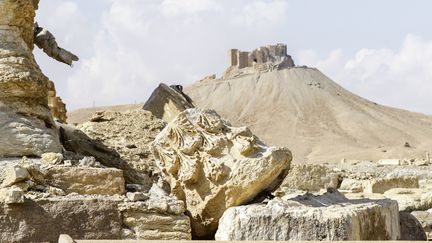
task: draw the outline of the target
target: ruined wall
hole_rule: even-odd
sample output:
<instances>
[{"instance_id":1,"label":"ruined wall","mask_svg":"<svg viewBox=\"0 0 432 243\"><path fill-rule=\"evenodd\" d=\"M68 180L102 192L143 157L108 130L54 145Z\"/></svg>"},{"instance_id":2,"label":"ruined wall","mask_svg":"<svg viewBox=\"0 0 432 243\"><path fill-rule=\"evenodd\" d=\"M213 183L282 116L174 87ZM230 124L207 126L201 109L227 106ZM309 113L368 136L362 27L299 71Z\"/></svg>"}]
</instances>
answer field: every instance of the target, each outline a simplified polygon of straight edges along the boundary
<instances>
[{"instance_id":1,"label":"ruined wall","mask_svg":"<svg viewBox=\"0 0 432 243\"><path fill-rule=\"evenodd\" d=\"M48 105L51 111L52 116L56 119L61 123L67 123L67 112L66 105L62 100L60 97L56 96L56 91L54 82L50 81L49 81L47 86L48 88Z\"/></svg>"}]
</instances>

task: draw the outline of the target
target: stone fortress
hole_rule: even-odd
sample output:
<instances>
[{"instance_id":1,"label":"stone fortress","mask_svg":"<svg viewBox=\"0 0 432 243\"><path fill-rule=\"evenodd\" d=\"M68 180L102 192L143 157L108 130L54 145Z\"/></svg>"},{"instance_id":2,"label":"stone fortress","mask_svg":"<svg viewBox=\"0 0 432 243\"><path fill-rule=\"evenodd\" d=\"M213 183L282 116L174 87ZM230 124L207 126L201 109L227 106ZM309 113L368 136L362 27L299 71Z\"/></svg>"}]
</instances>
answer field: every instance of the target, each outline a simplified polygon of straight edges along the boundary
<instances>
[{"instance_id":1,"label":"stone fortress","mask_svg":"<svg viewBox=\"0 0 432 243\"><path fill-rule=\"evenodd\" d=\"M286 68L295 66L294 62L291 56L287 54L287 45L278 43L279 44L260 47L250 52L243 51L236 49L230 49L228 54L229 56L229 66L225 73L223 77L236 76L243 73L248 73L252 71L267 71L278 70Z\"/></svg>"}]
</instances>

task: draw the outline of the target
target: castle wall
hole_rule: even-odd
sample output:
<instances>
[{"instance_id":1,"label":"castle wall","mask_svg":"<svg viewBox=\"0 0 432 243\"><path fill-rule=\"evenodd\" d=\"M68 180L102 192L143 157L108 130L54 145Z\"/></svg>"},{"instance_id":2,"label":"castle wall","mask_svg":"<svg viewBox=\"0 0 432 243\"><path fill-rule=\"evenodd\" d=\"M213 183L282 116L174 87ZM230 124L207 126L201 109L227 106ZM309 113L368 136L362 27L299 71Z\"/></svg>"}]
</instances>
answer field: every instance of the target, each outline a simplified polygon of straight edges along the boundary
<instances>
[{"instance_id":1,"label":"castle wall","mask_svg":"<svg viewBox=\"0 0 432 243\"><path fill-rule=\"evenodd\" d=\"M229 52L229 65L232 66L237 66L238 64L238 50L236 49L230 49Z\"/></svg>"}]
</instances>

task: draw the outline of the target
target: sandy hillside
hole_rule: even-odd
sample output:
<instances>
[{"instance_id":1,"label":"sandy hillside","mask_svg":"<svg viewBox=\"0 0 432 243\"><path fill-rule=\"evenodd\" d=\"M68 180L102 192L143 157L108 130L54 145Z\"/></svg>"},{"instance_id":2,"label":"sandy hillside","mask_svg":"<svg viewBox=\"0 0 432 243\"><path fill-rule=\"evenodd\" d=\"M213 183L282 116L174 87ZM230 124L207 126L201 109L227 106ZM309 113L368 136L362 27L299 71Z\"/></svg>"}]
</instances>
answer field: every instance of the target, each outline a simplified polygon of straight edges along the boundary
<instances>
[{"instance_id":1,"label":"sandy hillside","mask_svg":"<svg viewBox=\"0 0 432 243\"><path fill-rule=\"evenodd\" d=\"M137 109L143 106L143 104L131 104L127 105L107 106L91 108L86 108L74 110L67 113L68 119L67 117L67 122L70 124L79 124L83 123L87 121L91 118L92 114L98 111L106 110L115 111L125 111L130 110Z\"/></svg>"},{"instance_id":2,"label":"sandy hillside","mask_svg":"<svg viewBox=\"0 0 432 243\"><path fill-rule=\"evenodd\" d=\"M258 74L251 74L227 80L216 79L198 82L186 88L185 92L190 95L199 107L214 109L234 124L248 126L261 138L269 144L289 147L293 152L295 162L338 162L342 159L376 160L384 158L407 158L424 157L427 151L432 150L432 117L417 113L382 106L355 95L347 91L316 69L310 68L297 67L282 70ZM403 146L407 141L411 147Z\"/></svg>"}]
</instances>

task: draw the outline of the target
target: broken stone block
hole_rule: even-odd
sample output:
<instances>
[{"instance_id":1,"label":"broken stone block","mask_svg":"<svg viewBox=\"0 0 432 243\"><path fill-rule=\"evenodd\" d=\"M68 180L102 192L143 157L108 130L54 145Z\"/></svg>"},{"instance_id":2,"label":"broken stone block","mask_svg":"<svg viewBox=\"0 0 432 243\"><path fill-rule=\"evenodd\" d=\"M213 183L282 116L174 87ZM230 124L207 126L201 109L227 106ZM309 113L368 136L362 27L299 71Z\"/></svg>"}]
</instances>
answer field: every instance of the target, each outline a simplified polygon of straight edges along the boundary
<instances>
[{"instance_id":1,"label":"broken stone block","mask_svg":"<svg viewBox=\"0 0 432 243\"><path fill-rule=\"evenodd\" d=\"M133 202L140 201L144 201L148 199L149 197L143 193L141 192L128 192L126 195L126 196L129 200Z\"/></svg>"},{"instance_id":2,"label":"broken stone block","mask_svg":"<svg viewBox=\"0 0 432 243\"><path fill-rule=\"evenodd\" d=\"M41 157L43 162L54 165L59 164L63 161L63 155L60 153L43 153Z\"/></svg>"},{"instance_id":3,"label":"broken stone block","mask_svg":"<svg viewBox=\"0 0 432 243\"><path fill-rule=\"evenodd\" d=\"M75 192L79 194L88 194L111 195L119 194L120 195L125 193L125 183L122 170L111 168L74 167L55 166L48 169L44 174L45 179L49 185L59 188L65 191L67 194Z\"/></svg>"},{"instance_id":4,"label":"broken stone block","mask_svg":"<svg viewBox=\"0 0 432 243\"><path fill-rule=\"evenodd\" d=\"M214 110L188 109L180 114L159 133L152 145L155 157L159 167L171 187L171 192L187 205L186 211L191 218L193 232L196 237L212 237L217 228L218 220L227 208L244 204L250 201L262 192L274 190L278 187L288 171L292 157L290 151L285 148L266 147L247 127L234 127L220 117Z\"/></svg>"},{"instance_id":5,"label":"broken stone block","mask_svg":"<svg viewBox=\"0 0 432 243\"><path fill-rule=\"evenodd\" d=\"M182 86L178 85L168 86L162 82L154 91L142 109L152 112L152 114L158 118L163 120L166 122L170 122L175 119L178 114L187 109L195 107L190 97L183 93Z\"/></svg>"},{"instance_id":6,"label":"broken stone block","mask_svg":"<svg viewBox=\"0 0 432 243\"><path fill-rule=\"evenodd\" d=\"M232 241L242 240L255 241L259 240L300 241L326 241L369 240L396 240L400 237L399 214L397 203L391 200L349 200L336 191L331 191L321 195L306 194L290 198L274 198L266 205L260 204L232 207L226 210L219 223L219 227L215 236L215 240Z\"/></svg>"},{"instance_id":7,"label":"broken stone block","mask_svg":"<svg viewBox=\"0 0 432 243\"><path fill-rule=\"evenodd\" d=\"M399 217L400 218L400 222L401 236L399 240L408 241L426 241L427 237L425 232L421 224L411 213L407 212L400 212Z\"/></svg>"},{"instance_id":8,"label":"broken stone block","mask_svg":"<svg viewBox=\"0 0 432 243\"><path fill-rule=\"evenodd\" d=\"M363 192L364 184L367 181L363 180L359 180L347 178L344 178L339 188L339 190L346 192L352 193L356 193Z\"/></svg>"},{"instance_id":9,"label":"broken stone block","mask_svg":"<svg viewBox=\"0 0 432 243\"><path fill-rule=\"evenodd\" d=\"M4 179L1 185L1 187L7 187L12 185L16 183L24 181L30 178L30 175L26 168L16 165L7 166L3 173L4 175Z\"/></svg>"},{"instance_id":10,"label":"broken stone block","mask_svg":"<svg viewBox=\"0 0 432 243\"><path fill-rule=\"evenodd\" d=\"M391 189L396 188L419 188L419 180L417 176L406 176L402 177L380 178L373 179L365 183L364 192L369 193L383 193Z\"/></svg>"},{"instance_id":11,"label":"broken stone block","mask_svg":"<svg viewBox=\"0 0 432 243\"><path fill-rule=\"evenodd\" d=\"M24 203L24 192L21 188L14 186L13 187L9 187L0 189L0 201L6 204L15 204Z\"/></svg>"}]
</instances>

